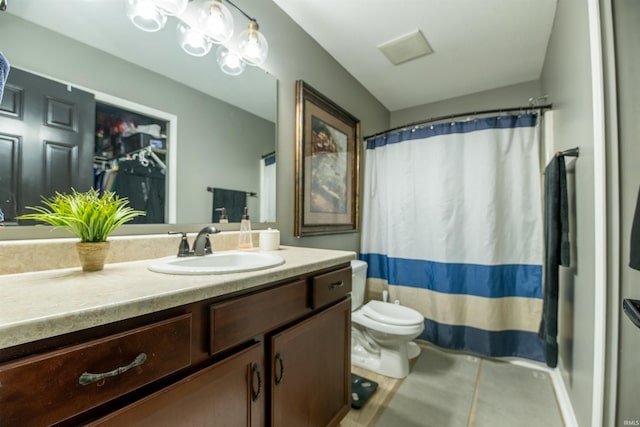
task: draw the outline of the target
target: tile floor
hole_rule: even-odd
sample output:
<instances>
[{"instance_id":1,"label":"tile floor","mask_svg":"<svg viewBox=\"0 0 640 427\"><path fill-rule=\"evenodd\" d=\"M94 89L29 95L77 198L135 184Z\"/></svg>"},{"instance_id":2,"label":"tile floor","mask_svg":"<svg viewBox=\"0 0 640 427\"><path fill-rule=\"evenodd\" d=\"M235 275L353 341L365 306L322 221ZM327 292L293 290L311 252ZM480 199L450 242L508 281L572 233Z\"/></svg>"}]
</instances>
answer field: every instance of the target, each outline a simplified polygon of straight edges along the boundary
<instances>
[{"instance_id":1,"label":"tile floor","mask_svg":"<svg viewBox=\"0 0 640 427\"><path fill-rule=\"evenodd\" d=\"M410 375L402 380L384 377L353 366L352 372L377 382L380 387L361 410L351 410L342 422L340 427L360 427L365 426L388 427L502 427L510 426L531 427L560 427L564 426L551 381L547 373L541 370L532 369L498 360L480 358L461 353L442 350L428 344L421 344L423 351L420 357L413 361Z\"/></svg>"}]
</instances>

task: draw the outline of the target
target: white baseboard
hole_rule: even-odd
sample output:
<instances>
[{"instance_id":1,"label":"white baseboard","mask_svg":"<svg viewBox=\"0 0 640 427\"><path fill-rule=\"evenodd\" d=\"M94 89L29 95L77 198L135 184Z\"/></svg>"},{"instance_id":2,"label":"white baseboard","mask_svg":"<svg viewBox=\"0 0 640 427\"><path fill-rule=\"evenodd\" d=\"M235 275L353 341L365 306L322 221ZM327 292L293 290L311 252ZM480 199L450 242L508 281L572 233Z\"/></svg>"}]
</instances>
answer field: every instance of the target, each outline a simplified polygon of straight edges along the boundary
<instances>
[{"instance_id":1,"label":"white baseboard","mask_svg":"<svg viewBox=\"0 0 640 427\"><path fill-rule=\"evenodd\" d=\"M578 423L569 397L568 392L561 374L558 369L549 369L549 374L552 380L557 399L564 421L566 427L578 427Z\"/></svg>"}]
</instances>

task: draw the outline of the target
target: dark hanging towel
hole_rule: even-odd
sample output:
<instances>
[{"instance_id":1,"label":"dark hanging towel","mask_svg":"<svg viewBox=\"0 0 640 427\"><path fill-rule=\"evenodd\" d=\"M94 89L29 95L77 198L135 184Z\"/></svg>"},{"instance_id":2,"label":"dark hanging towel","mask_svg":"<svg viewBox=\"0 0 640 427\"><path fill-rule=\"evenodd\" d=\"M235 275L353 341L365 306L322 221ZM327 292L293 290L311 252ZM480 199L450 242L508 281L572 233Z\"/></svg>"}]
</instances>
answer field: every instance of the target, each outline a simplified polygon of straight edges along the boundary
<instances>
[{"instance_id":1,"label":"dark hanging towel","mask_svg":"<svg viewBox=\"0 0 640 427\"><path fill-rule=\"evenodd\" d=\"M244 207L247 206L247 192L217 188L213 188L213 201L212 222L219 222L220 212L216 211L216 209L224 207L228 217L228 222L241 222Z\"/></svg>"},{"instance_id":2,"label":"dark hanging towel","mask_svg":"<svg viewBox=\"0 0 640 427\"><path fill-rule=\"evenodd\" d=\"M570 254L567 187L565 161L563 156L555 156L545 169L544 186L544 226L545 262L543 276L544 292L543 311L539 334L544 341L546 362L549 367L556 367L558 358L557 332L559 265L568 267L570 263Z\"/></svg>"},{"instance_id":3,"label":"dark hanging towel","mask_svg":"<svg viewBox=\"0 0 640 427\"><path fill-rule=\"evenodd\" d=\"M119 169L117 177L115 181L115 192L120 196L129 198L129 206L137 210L146 211L146 215L134 218L130 223L165 223L164 213L165 207L165 171L161 167L152 165L143 165L137 160L124 160L119 162Z\"/></svg>"},{"instance_id":4,"label":"dark hanging towel","mask_svg":"<svg viewBox=\"0 0 640 427\"><path fill-rule=\"evenodd\" d=\"M629 266L634 269L640 270L640 190L639 190L633 222L631 233L630 248L630 259Z\"/></svg>"},{"instance_id":5,"label":"dark hanging towel","mask_svg":"<svg viewBox=\"0 0 640 427\"><path fill-rule=\"evenodd\" d=\"M269 166L276 163L276 157L275 153L270 153L268 154L263 156L264 164L265 166Z\"/></svg>"}]
</instances>

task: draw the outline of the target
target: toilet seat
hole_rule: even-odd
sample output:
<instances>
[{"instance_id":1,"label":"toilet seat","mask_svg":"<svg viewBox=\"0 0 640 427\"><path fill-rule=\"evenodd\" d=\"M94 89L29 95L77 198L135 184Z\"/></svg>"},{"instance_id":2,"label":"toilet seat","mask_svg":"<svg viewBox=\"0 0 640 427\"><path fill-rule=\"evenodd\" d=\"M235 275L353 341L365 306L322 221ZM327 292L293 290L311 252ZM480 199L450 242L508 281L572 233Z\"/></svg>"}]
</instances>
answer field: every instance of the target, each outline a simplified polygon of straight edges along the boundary
<instances>
[{"instance_id":1,"label":"toilet seat","mask_svg":"<svg viewBox=\"0 0 640 427\"><path fill-rule=\"evenodd\" d=\"M370 301L361 308L363 314L373 320L387 324L401 326L412 326L418 324L422 324L424 317L417 311L408 307L398 305L375 300Z\"/></svg>"},{"instance_id":2,"label":"toilet seat","mask_svg":"<svg viewBox=\"0 0 640 427\"><path fill-rule=\"evenodd\" d=\"M424 330L424 319L421 314L414 310L407 307L399 306L393 304L376 301L372 301L352 313L352 322L376 332L401 336L415 336ZM389 307L385 307L381 310L376 310L375 303L372 307L368 305L372 302L394 307L389 311L385 311ZM397 312L403 312L407 311L394 319L389 315L390 311ZM382 320L384 319L395 323L389 323ZM401 321L405 324L396 324Z\"/></svg>"}]
</instances>

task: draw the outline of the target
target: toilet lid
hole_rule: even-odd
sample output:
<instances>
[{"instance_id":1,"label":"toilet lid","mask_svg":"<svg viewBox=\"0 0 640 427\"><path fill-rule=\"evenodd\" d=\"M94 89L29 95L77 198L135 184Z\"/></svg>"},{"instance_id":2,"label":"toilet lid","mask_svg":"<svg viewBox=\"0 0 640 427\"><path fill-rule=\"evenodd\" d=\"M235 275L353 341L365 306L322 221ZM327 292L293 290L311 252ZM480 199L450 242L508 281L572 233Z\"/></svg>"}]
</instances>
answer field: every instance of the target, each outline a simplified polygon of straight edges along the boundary
<instances>
[{"instance_id":1,"label":"toilet lid","mask_svg":"<svg viewBox=\"0 0 640 427\"><path fill-rule=\"evenodd\" d=\"M371 319L380 322L392 325L405 326L409 326L423 323L424 317L417 311L408 307L398 305L375 300L371 300L361 308L362 314Z\"/></svg>"}]
</instances>

